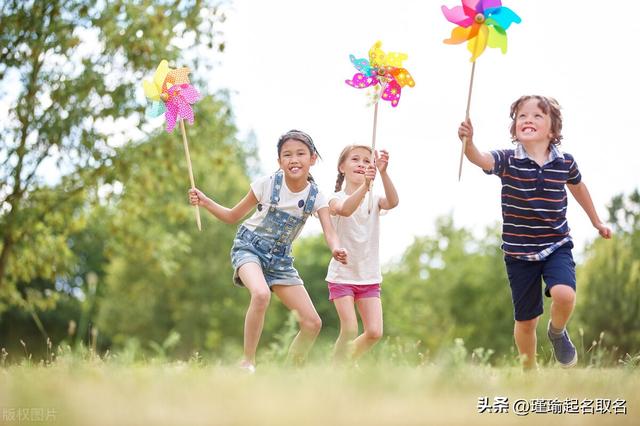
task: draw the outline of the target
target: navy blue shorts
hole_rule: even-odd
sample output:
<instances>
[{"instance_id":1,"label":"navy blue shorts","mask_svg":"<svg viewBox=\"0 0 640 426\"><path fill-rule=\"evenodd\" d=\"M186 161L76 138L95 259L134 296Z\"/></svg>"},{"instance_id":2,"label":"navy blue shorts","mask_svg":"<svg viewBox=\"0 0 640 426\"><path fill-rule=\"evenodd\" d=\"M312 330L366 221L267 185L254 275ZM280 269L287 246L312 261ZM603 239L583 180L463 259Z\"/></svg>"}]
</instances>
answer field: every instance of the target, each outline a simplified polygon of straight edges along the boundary
<instances>
[{"instance_id":1,"label":"navy blue shorts","mask_svg":"<svg viewBox=\"0 0 640 426\"><path fill-rule=\"evenodd\" d=\"M571 250L573 244L568 242L557 249L545 259L541 261L530 261L522 260L509 256L505 256L506 268L511 289L515 321L522 321L529 320L537 317L543 313L543 302L541 288L543 278L545 283L545 295L550 298L550 290L554 285L563 284L572 287L575 292L576 286L575 264Z\"/></svg>"}]
</instances>

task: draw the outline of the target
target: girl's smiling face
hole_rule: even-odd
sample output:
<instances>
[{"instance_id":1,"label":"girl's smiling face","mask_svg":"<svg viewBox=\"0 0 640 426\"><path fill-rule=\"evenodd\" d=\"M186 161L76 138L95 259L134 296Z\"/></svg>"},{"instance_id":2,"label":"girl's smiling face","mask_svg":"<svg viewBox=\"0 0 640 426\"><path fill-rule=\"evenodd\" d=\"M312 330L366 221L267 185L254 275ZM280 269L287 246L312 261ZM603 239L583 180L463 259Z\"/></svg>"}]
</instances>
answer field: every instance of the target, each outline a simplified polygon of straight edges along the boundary
<instances>
[{"instance_id":1,"label":"girl's smiling face","mask_svg":"<svg viewBox=\"0 0 640 426\"><path fill-rule=\"evenodd\" d=\"M516 123L515 128L517 140L522 143L531 142L539 142L541 141L549 143L553 136L551 129L551 117L542 110L538 104L540 100L532 98L525 101L518 109L516 116Z\"/></svg>"},{"instance_id":2,"label":"girl's smiling face","mask_svg":"<svg viewBox=\"0 0 640 426\"><path fill-rule=\"evenodd\" d=\"M359 147L351 150L339 167L339 171L344 174L346 182L358 185L363 184L365 177L365 171L370 164L371 152L364 148Z\"/></svg>"},{"instance_id":3,"label":"girl's smiling face","mask_svg":"<svg viewBox=\"0 0 640 426\"><path fill-rule=\"evenodd\" d=\"M288 178L296 180L301 179L306 180L311 166L315 164L317 158L316 154L312 154L308 146L303 142L293 139L287 139L282 145L278 160L280 167Z\"/></svg>"}]
</instances>

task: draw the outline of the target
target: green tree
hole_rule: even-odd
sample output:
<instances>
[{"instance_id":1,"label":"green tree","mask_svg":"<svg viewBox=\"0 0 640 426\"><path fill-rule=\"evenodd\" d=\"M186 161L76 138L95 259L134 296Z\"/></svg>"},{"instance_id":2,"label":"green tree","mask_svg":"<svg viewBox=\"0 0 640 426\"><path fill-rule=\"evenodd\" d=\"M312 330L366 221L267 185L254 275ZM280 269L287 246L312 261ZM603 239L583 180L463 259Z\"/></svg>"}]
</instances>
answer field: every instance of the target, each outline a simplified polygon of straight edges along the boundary
<instances>
[{"instance_id":1,"label":"green tree","mask_svg":"<svg viewBox=\"0 0 640 426\"><path fill-rule=\"evenodd\" d=\"M53 299L42 296L35 286L27 291L28 284L42 279L50 283L72 270L75 263L73 249L66 244L70 236L86 225L88 192L116 180L117 146L127 136L114 129L139 125L142 107L133 94L143 76L147 76L162 57L174 61L179 59L181 49L197 44L223 50L214 27L224 16L213 1L147 1L122 0L103 2L72 0L31 1L7 0L0 4L0 102L9 106L9 115L0 125L2 140L0 147L0 312L13 305L28 309L41 303L50 303ZM52 171L58 177L52 183Z\"/></svg>"},{"instance_id":2,"label":"green tree","mask_svg":"<svg viewBox=\"0 0 640 426\"><path fill-rule=\"evenodd\" d=\"M613 198L609 206L609 221L614 227L614 237L610 240L598 239L587 247L583 264L578 270L579 295L577 305L577 316L584 329L586 344L599 338L600 333L604 332L604 341L607 346L618 347L622 353L637 354L640 350L640 193L636 190L626 197L619 195Z\"/></svg>"},{"instance_id":3,"label":"green tree","mask_svg":"<svg viewBox=\"0 0 640 426\"><path fill-rule=\"evenodd\" d=\"M385 276L383 299L384 303L386 335L404 338L414 342L421 341L431 352L450 345L455 338L462 338L468 348L483 347L504 354L508 353L513 345L512 333L513 317L509 286L504 268L498 230L487 229L484 236L478 241L467 229L455 227L450 216L437 219L436 232L433 237L416 237L412 245L408 247L399 263L392 266Z\"/></svg>"},{"instance_id":4,"label":"green tree","mask_svg":"<svg viewBox=\"0 0 640 426\"><path fill-rule=\"evenodd\" d=\"M144 143L126 148L122 154L133 165L123 177L123 189L110 206L108 257L99 305L97 323L105 345L111 343L120 348L132 337L144 343L164 341L171 331L180 335L180 344L176 346L177 353L182 354L205 350L223 352L226 342L241 343L247 293L234 287L231 280L232 272L229 255L236 227L222 223L201 208L203 231L197 232L193 209L188 203L187 191L189 187L187 168L180 136L177 132L170 134L160 131ZM248 165L255 156L255 146L240 143L235 137L236 132L226 98L214 101L208 97L197 103L196 125L187 127L196 185L223 205L233 205L245 195L249 187L247 175Z\"/></svg>"}]
</instances>

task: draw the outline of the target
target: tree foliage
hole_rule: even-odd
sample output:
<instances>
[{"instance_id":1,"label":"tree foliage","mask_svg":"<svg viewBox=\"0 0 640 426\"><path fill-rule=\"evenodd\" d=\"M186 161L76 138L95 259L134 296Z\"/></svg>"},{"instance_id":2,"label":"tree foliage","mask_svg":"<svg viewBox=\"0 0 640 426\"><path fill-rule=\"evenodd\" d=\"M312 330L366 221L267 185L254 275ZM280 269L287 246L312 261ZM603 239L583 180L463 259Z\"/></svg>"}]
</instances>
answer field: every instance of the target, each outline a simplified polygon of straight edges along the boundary
<instances>
[{"instance_id":1,"label":"tree foliage","mask_svg":"<svg viewBox=\"0 0 640 426\"><path fill-rule=\"evenodd\" d=\"M609 206L609 220L614 226L614 237L610 240L597 240L587 248L584 262L578 273L579 295L577 309L579 320L584 328L587 347L589 342L598 340L600 333L604 332L604 344L618 347L622 353L637 354L640 350L640 193L636 190L627 196L618 195L613 198Z\"/></svg>"},{"instance_id":2,"label":"tree foliage","mask_svg":"<svg viewBox=\"0 0 640 426\"><path fill-rule=\"evenodd\" d=\"M450 217L443 217L437 220L435 236L416 237L412 245L408 247L399 263L391 266L385 277L383 288L383 301L385 316L385 333L389 336L395 336L421 342L432 352L449 345L456 338L462 338L467 346L473 348L482 347L505 353L509 351L513 343L512 335L513 317L509 287L504 268L503 256L500 249L499 235L496 229L487 229L482 239L477 239L467 229L455 227Z\"/></svg>"},{"instance_id":3,"label":"tree foliage","mask_svg":"<svg viewBox=\"0 0 640 426\"><path fill-rule=\"evenodd\" d=\"M31 293L18 288L38 279L52 281L68 272L74 262L72 250L65 244L69 236L86 225L88 191L116 179L117 147L130 138L117 128L130 128L139 124L142 106L134 95L140 82L163 57L175 62L181 53L176 40L190 40L190 45L217 43L218 33L212 28L224 17L213 2L205 1L145 1L121 0L105 2L70 0L33 1L9 0L0 4L0 102L8 107L8 116L0 126L2 141L0 148L0 312L13 305L24 306L38 302L37 298L28 300Z\"/></svg>"}]
</instances>

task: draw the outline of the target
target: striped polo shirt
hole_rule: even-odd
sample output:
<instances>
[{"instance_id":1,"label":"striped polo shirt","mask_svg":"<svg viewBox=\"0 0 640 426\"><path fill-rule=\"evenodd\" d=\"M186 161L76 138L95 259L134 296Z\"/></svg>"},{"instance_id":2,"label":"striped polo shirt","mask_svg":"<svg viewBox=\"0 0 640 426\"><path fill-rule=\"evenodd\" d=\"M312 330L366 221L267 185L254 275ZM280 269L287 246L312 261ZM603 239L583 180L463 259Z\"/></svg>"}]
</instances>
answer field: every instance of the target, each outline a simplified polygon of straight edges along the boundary
<instances>
[{"instance_id":1,"label":"striped polo shirt","mask_svg":"<svg viewBox=\"0 0 640 426\"><path fill-rule=\"evenodd\" d=\"M552 143L549 147L551 153L545 164L541 168L528 154L520 143L513 149L490 151L495 161L493 170L484 172L500 176L502 184L501 197L503 222L502 249L505 254L524 260L535 261L543 260L560 246L571 240L569 227L566 220L567 196L565 184L578 184L581 180L581 175L574 159L570 154L560 152Z\"/></svg>"}]
</instances>

